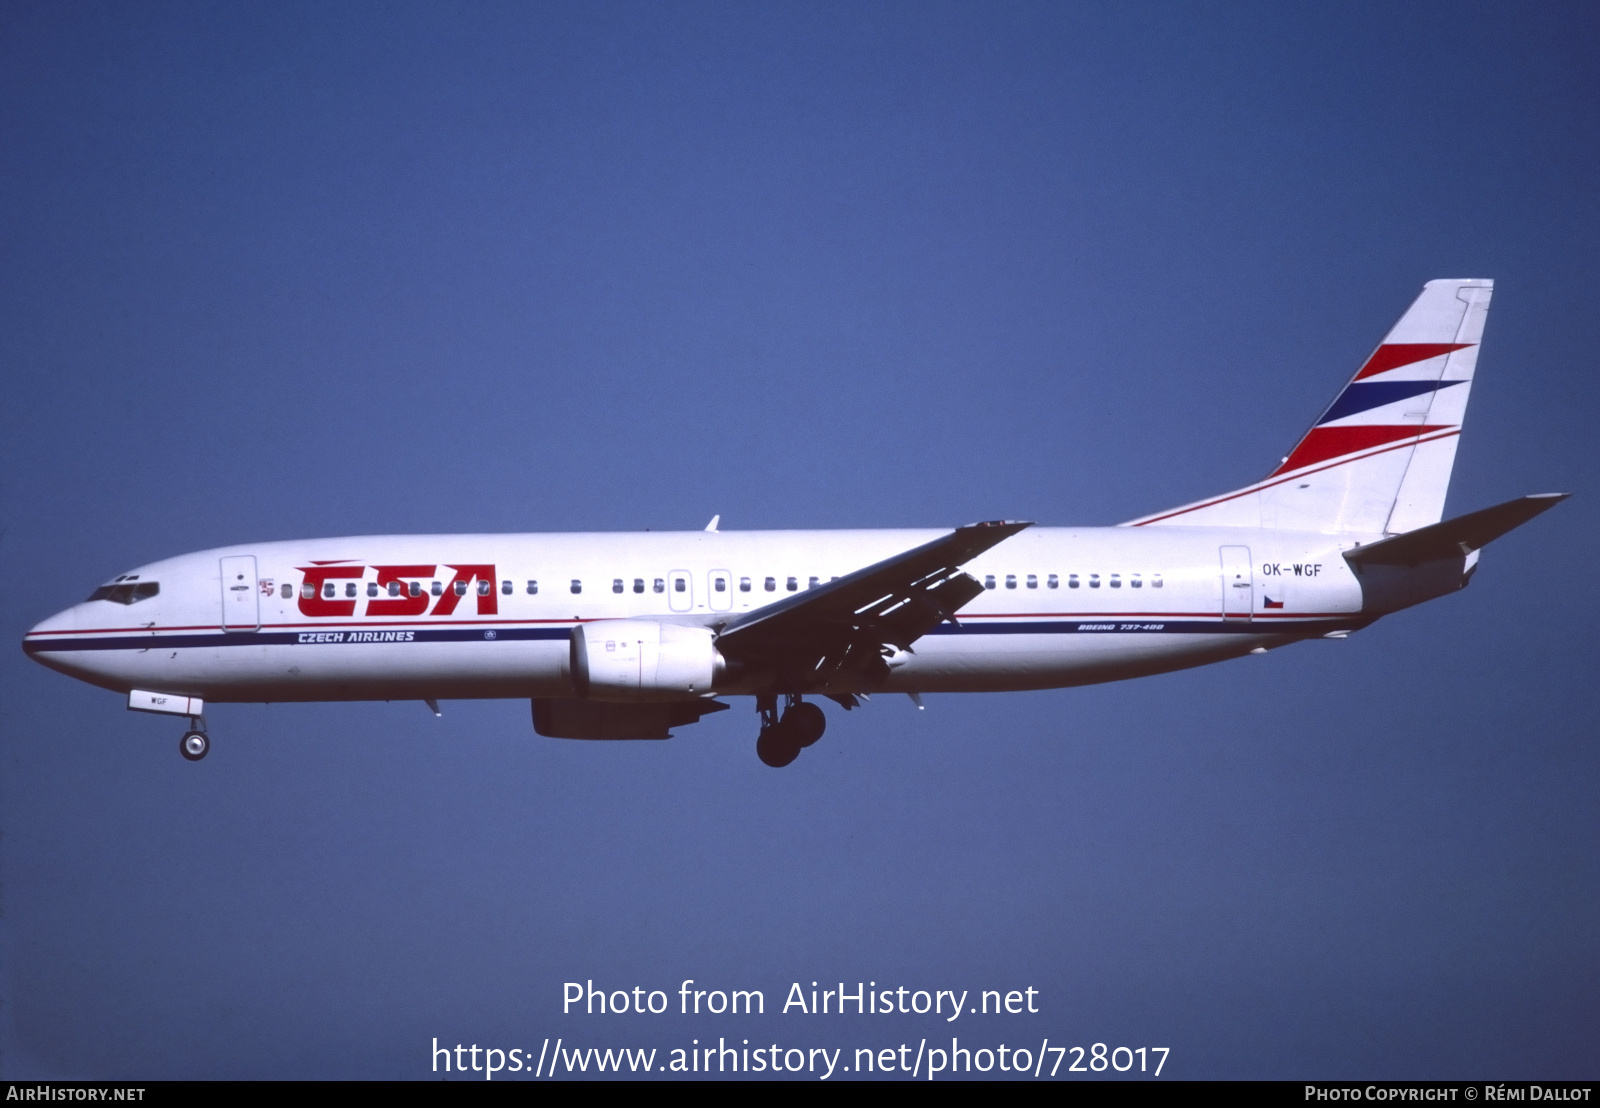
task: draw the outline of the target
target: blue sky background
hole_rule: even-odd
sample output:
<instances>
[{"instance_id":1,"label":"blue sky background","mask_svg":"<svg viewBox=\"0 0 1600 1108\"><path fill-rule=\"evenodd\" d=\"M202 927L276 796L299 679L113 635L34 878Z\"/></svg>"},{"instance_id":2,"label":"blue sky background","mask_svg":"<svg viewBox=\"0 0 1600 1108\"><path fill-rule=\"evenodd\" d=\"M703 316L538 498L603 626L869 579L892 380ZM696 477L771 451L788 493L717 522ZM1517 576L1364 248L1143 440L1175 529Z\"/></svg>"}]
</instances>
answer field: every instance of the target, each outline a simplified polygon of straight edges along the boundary
<instances>
[{"instance_id":1,"label":"blue sky background","mask_svg":"<svg viewBox=\"0 0 1600 1108\"><path fill-rule=\"evenodd\" d=\"M1175 1077L1592 1078L1600 1074L1600 751L1596 744L1595 267L1600 245L1600 18L1588 4L1094 5L1050 4L95 5L12 2L0 7L0 623L8 640L137 563L222 544L347 533L663 529L938 526L999 517L1104 525L1247 483L1273 467L1428 278L1484 275L1498 284L1450 500L1456 513L1538 490L1579 495L1491 548L1471 589L1352 636L1136 683L1032 694L877 699L782 773L758 763L748 701L661 744L573 744L534 736L526 702L324 705L217 706L205 763L179 759L176 726L6 652L0 657L0 1072L9 1077L425 1077L430 1040L537 1049L541 1040L670 1048L719 1037L851 1050L960 1035L962 1044L1168 1046ZM1041 991L1038 1016L868 1019L561 1016L563 981L764 989L772 1014L793 981Z\"/></svg>"}]
</instances>

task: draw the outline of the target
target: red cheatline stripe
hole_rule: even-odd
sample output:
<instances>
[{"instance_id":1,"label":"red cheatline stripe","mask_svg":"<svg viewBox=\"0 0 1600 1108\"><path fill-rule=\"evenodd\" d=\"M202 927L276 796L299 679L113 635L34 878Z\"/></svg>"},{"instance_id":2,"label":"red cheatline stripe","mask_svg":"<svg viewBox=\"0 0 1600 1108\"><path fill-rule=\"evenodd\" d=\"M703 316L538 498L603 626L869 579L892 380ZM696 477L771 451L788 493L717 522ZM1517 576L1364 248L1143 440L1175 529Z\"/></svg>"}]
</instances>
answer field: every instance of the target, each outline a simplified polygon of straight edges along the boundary
<instances>
[{"instance_id":1,"label":"red cheatline stripe","mask_svg":"<svg viewBox=\"0 0 1600 1108\"><path fill-rule=\"evenodd\" d=\"M1425 360L1465 348L1473 344L1415 343L1381 344L1353 380L1358 380L1406 365Z\"/></svg>"},{"instance_id":2,"label":"red cheatline stripe","mask_svg":"<svg viewBox=\"0 0 1600 1108\"><path fill-rule=\"evenodd\" d=\"M579 619L488 619L388 620L375 617L366 619L317 622L265 623L260 625L260 630L320 630L342 628L378 629L394 627L429 628L467 628L491 625L526 625L565 624L590 621ZM126 634L134 636L159 632L211 631L220 629L217 624L162 627L117 627L30 632L24 637L101 635L106 634ZM250 628L240 633L248 633L256 629Z\"/></svg>"},{"instance_id":3,"label":"red cheatline stripe","mask_svg":"<svg viewBox=\"0 0 1600 1108\"><path fill-rule=\"evenodd\" d=\"M1450 425L1357 426L1314 427L1297 446L1288 458L1271 476L1295 471L1328 459L1354 453L1397 440L1416 437L1445 429Z\"/></svg>"}]
</instances>

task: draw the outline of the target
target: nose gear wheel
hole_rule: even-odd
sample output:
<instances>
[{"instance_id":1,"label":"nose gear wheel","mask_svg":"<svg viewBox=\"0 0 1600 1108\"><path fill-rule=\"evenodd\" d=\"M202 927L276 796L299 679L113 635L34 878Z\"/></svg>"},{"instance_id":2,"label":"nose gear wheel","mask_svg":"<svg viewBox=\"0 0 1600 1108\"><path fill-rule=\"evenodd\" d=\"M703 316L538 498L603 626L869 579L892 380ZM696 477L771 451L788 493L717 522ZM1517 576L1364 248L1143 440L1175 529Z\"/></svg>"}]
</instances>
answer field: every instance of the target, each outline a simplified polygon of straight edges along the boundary
<instances>
[{"instance_id":1,"label":"nose gear wheel","mask_svg":"<svg viewBox=\"0 0 1600 1108\"><path fill-rule=\"evenodd\" d=\"M193 762L203 759L209 751L209 740L207 735L200 731L190 731L185 733L180 741L180 752L185 759Z\"/></svg>"}]
</instances>

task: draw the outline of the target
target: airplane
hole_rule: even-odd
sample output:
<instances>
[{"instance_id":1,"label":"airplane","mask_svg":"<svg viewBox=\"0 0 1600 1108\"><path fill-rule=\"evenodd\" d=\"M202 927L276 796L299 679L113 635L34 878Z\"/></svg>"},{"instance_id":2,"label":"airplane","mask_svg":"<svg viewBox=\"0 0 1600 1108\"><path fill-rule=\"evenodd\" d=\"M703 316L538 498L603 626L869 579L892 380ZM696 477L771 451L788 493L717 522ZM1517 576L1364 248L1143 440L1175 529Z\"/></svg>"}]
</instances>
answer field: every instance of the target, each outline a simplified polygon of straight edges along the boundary
<instances>
[{"instance_id":1,"label":"airplane","mask_svg":"<svg viewBox=\"0 0 1600 1108\"><path fill-rule=\"evenodd\" d=\"M729 705L717 698L753 696L760 722L755 751L767 766L787 766L824 734L821 698L849 709L878 693L981 692L1067 687L1152 675L1257 653L1307 639L1341 639L1386 615L1466 587L1484 545L1562 501L1569 494L1535 494L1440 522L1493 286L1487 279L1432 280L1283 461L1255 484L1110 527L1038 527L1019 521L982 522L949 530L720 531L718 516L701 532L371 536L236 545L158 561L120 575L26 633L23 651L45 666L126 696L128 709L188 718L179 752L198 762L211 748L204 715L207 703L415 699L438 713L443 698L528 698L538 735L583 740L659 739Z\"/></svg>"}]
</instances>

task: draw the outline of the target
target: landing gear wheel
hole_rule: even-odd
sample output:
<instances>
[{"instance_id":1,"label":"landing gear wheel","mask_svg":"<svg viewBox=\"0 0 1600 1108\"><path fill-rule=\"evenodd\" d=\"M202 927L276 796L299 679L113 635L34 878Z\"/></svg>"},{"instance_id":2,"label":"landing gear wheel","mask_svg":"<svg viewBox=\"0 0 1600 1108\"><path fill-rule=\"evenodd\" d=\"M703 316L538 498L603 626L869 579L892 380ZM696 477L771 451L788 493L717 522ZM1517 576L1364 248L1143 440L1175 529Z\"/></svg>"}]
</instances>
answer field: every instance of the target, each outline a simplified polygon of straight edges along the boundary
<instances>
[{"instance_id":1,"label":"landing gear wheel","mask_svg":"<svg viewBox=\"0 0 1600 1108\"><path fill-rule=\"evenodd\" d=\"M756 743L756 751L761 761L769 767L780 768L788 765L796 759L801 749L801 743L796 740L791 729L784 722L763 729Z\"/></svg>"},{"instance_id":2,"label":"landing gear wheel","mask_svg":"<svg viewBox=\"0 0 1600 1108\"><path fill-rule=\"evenodd\" d=\"M204 732L196 731L191 731L184 734L180 742L180 752L185 759L193 762L203 759L209 751L209 738Z\"/></svg>"},{"instance_id":3,"label":"landing gear wheel","mask_svg":"<svg viewBox=\"0 0 1600 1108\"><path fill-rule=\"evenodd\" d=\"M814 703L802 702L794 705L784 714L782 725L790 730L801 748L809 747L821 738L826 728L826 717L821 708Z\"/></svg>"}]
</instances>

